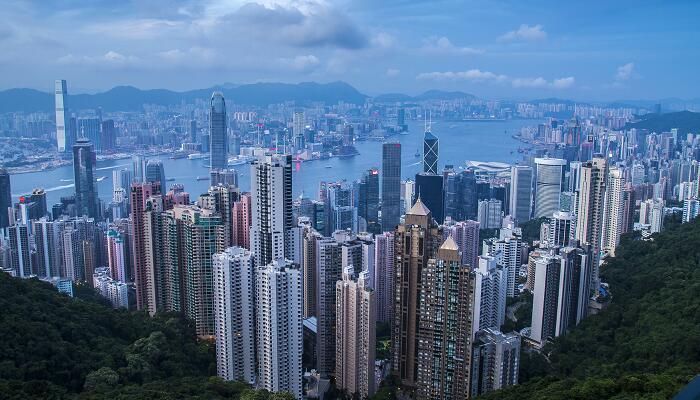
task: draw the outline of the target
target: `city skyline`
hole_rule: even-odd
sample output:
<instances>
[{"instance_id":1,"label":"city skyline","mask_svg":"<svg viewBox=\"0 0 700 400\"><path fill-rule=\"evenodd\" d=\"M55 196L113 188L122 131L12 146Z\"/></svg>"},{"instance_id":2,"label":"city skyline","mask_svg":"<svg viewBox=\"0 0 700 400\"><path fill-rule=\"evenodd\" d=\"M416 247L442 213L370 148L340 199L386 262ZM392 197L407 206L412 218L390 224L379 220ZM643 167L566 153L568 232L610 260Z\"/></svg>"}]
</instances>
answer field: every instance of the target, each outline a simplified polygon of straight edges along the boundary
<instances>
[{"instance_id":1,"label":"city skyline","mask_svg":"<svg viewBox=\"0 0 700 400\"><path fill-rule=\"evenodd\" d=\"M71 93L103 91L117 85L185 90L232 82L236 84L260 82L346 81L369 95L401 91L413 95L429 89L461 90L486 98L521 98L562 97L584 100L657 99L666 97L695 98L697 90L692 67L698 56L697 41L687 40L694 31L692 15L697 15L697 4L685 1L642 3L628 1L580 6L543 1L532 4L442 1L440 8L426 2L347 2L276 0L256 2L211 0L204 2L179 1L174 3L155 1L121 3L76 1L67 4L13 1L5 5L8 23L0 34L7 80L0 80L0 88L29 87L51 91L48 81L60 77L79 83ZM280 29L266 29L268 24L276 24ZM684 63L667 63L682 57Z\"/></svg>"}]
</instances>

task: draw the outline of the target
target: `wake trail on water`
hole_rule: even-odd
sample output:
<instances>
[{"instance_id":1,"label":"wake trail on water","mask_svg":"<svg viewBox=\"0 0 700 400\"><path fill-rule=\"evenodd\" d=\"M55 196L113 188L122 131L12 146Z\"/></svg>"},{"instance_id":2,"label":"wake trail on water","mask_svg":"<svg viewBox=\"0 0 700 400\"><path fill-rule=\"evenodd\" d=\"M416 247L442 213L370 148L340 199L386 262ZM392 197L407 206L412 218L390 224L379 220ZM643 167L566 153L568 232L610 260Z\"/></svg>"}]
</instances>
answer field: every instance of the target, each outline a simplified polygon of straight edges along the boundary
<instances>
[{"instance_id":1,"label":"wake trail on water","mask_svg":"<svg viewBox=\"0 0 700 400\"><path fill-rule=\"evenodd\" d=\"M120 167L127 166L130 164L121 164L117 165L105 167L96 168L95 170L103 170L119 168Z\"/></svg>"}]
</instances>

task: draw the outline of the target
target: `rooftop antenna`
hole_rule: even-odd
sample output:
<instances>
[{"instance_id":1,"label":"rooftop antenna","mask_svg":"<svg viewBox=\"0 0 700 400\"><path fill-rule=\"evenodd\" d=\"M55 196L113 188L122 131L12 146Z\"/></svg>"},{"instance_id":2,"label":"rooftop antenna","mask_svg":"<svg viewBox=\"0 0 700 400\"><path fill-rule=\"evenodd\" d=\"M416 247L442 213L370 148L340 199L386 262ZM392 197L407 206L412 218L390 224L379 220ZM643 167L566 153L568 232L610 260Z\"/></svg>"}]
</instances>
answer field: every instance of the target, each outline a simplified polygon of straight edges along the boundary
<instances>
[{"instance_id":1,"label":"rooftop antenna","mask_svg":"<svg viewBox=\"0 0 700 400\"><path fill-rule=\"evenodd\" d=\"M428 127L428 131L431 132L432 118L431 110L429 110L429 118Z\"/></svg>"}]
</instances>

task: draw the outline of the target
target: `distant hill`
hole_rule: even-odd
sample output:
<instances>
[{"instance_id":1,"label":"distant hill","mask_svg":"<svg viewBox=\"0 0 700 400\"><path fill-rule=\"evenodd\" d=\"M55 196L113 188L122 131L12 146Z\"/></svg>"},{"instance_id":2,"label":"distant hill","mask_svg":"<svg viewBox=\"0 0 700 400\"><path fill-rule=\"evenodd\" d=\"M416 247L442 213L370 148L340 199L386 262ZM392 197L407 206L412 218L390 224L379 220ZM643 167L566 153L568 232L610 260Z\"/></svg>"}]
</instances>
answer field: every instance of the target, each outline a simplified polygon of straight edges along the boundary
<instances>
[{"instance_id":1,"label":"distant hill","mask_svg":"<svg viewBox=\"0 0 700 400\"><path fill-rule=\"evenodd\" d=\"M357 104L364 103L366 96L347 83L337 81L329 83L302 82L297 84L275 83L260 83L241 85L228 83L210 88L179 92L162 89L144 90L129 86L119 86L102 93L69 95L69 107L74 110L102 107L105 111L132 111L141 110L143 104L168 105L177 104L183 101L192 102L196 99L208 99L215 90L221 91L229 102L248 105L259 106L291 101L301 104L316 102L336 103L340 101ZM16 111L31 112L41 111L52 112L54 105L53 94L30 89L10 89L0 92L0 112L12 112Z\"/></svg>"},{"instance_id":2,"label":"distant hill","mask_svg":"<svg viewBox=\"0 0 700 400\"><path fill-rule=\"evenodd\" d=\"M471 94L459 91L452 91L430 90L416 96L411 96L399 93L392 93L379 95L373 98L376 102L392 103L395 102L408 102L432 100L448 100L463 99L472 100L477 98Z\"/></svg>"},{"instance_id":3,"label":"distant hill","mask_svg":"<svg viewBox=\"0 0 700 400\"><path fill-rule=\"evenodd\" d=\"M674 128L677 128L681 134L694 133L700 133L700 113L688 111L682 111L673 113L657 114L645 114L640 121L633 123L629 123L624 127L627 129L633 128L640 129L647 129L652 132L660 133L669 131Z\"/></svg>"}]
</instances>

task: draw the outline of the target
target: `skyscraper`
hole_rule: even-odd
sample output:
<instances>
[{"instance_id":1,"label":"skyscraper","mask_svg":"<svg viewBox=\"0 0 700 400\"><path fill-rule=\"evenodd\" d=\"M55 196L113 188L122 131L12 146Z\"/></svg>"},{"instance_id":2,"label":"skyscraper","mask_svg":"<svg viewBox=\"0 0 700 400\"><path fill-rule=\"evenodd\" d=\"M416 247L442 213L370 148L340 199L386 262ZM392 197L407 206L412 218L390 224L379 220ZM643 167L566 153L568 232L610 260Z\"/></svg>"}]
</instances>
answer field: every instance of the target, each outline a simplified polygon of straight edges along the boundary
<instances>
[{"instance_id":1,"label":"skyscraper","mask_svg":"<svg viewBox=\"0 0 700 400\"><path fill-rule=\"evenodd\" d=\"M400 203L401 189L401 143L384 143L382 150L382 191L381 222L383 231L391 231L399 224L401 213Z\"/></svg>"},{"instance_id":2,"label":"skyscraper","mask_svg":"<svg viewBox=\"0 0 700 400\"><path fill-rule=\"evenodd\" d=\"M507 277L506 269L502 265L498 265L495 258L490 256L479 256L478 266L475 271L474 284L474 301L472 323L472 335L481 330L488 328L500 329L505 320L506 306Z\"/></svg>"},{"instance_id":3,"label":"skyscraper","mask_svg":"<svg viewBox=\"0 0 700 400\"><path fill-rule=\"evenodd\" d=\"M394 280L394 262L395 258L394 243L394 232L386 232L375 236L375 264L373 282L377 300L377 320L380 322L391 322L393 317Z\"/></svg>"},{"instance_id":4,"label":"skyscraper","mask_svg":"<svg viewBox=\"0 0 700 400\"><path fill-rule=\"evenodd\" d=\"M232 215L232 241L234 246L242 247L251 250L250 243L251 211L252 206L250 193L245 193L240 196L240 199L233 204Z\"/></svg>"},{"instance_id":5,"label":"skyscraper","mask_svg":"<svg viewBox=\"0 0 700 400\"><path fill-rule=\"evenodd\" d=\"M342 279L342 249L339 243L333 238L323 238L316 241L316 277L317 282L315 290L317 313L317 325L316 346L317 358L316 367L321 376L327 377L332 375L335 367L336 329L336 282Z\"/></svg>"},{"instance_id":6,"label":"skyscraper","mask_svg":"<svg viewBox=\"0 0 700 400\"><path fill-rule=\"evenodd\" d=\"M276 154L261 156L251 164L252 225L251 230L251 247L259 265L266 265L275 260L285 257L288 251L285 246L285 237L293 225L292 202L292 163L290 155Z\"/></svg>"},{"instance_id":7,"label":"skyscraper","mask_svg":"<svg viewBox=\"0 0 700 400\"><path fill-rule=\"evenodd\" d=\"M73 147L73 159L75 190L75 202L78 216L86 216L98 219L101 217L99 207L96 180L95 171L96 157L91 142L83 138L78 139Z\"/></svg>"},{"instance_id":8,"label":"skyscraper","mask_svg":"<svg viewBox=\"0 0 700 400\"><path fill-rule=\"evenodd\" d=\"M475 269L478 265L479 247L479 234L480 226L479 222L471 220L456 222L451 220L445 223L444 227L443 236L445 239L451 236L457 245L461 254L462 264L467 265Z\"/></svg>"},{"instance_id":9,"label":"skyscraper","mask_svg":"<svg viewBox=\"0 0 700 400\"><path fill-rule=\"evenodd\" d=\"M419 198L406 215L404 224L398 226L395 232L395 269L394 314L392 324L392 374L401 380L402 384L411 387L415 387L417 382L418 332L420 324L420 285L422 273L430 258L434 257L442 241L442 235L440 229L433 219L430 211Z\"/></svg>"},{"instance_id":10,"label":"skyscraper","mask_svg":"<svg viewBox=\"0 0 700 400\"><path fill-rule=\"evenodd\" d=\"M424 134L423 149L423 172L429 174L438 174L439 147L439 140L431 131L430 125L428 125Z\"/></svg>"},{"instance_id":11,"label":"skyscraper","mask_svg":"<svg viewBox=\"0 0 700 400\"><path fill-rule=\"evenodd\" d=\"M146 255L147 247L147 233L144 215L147 210L147 201L151 196L160 194L160 183L138 183L134 182L131 188L131 201L132 213L131 211L132 252L136 293L137 310L147 310L149 314L154 315L156 311L155 299L148 294L155 292L154 283L149 274Z\"/></svg>"},{"instance_id":12,"label":"skyscraper","mask_svg":"<svg viewBox=\"0 0 700 400\"><path fill-rule=\"evenodd\" d=\"M242 381L252 385L256 381L255 320L255 265L254 258L251 252L239 247L230 247L223 252L213 255L214 308L217 364L217 374L225 380Z\"/></svg>"},{"instance_id":13,"label":"skyscraper","mask_svg":"<svg viewBox=\"0 0 700 400\"><path fill-rule=\"evenodd\" d=\"M148 160L145 167L145 182L160 182L162 188L166 188L166 180L163 163L159 160Z\"/></svg>"},{"instance_id":14,"label":"skyscraper","mask_svg":"<svg viewBox=\"0 0 700 400\"><path fill-rule=\"evenodd\" d=\"M521 340L519 335L514 332L505 334L496 329L485 329L477 333L473 348L471 382L471 396L474 397L518 383L520 360L520 348Z\"/></svg>"},{"instance_id":15,"label":"skyscraper","mask_svg":"<svg viewBox=\"0 0 700 400\"><path fill-rule=\"evenodd\" d=\"M511 167L511 181L510 204L509 211L514 220L519 224L527 222L530 218L532 207L532 168L527 166L521 166L517 165Z\"/></svg>"},{"instance_id":16,"label":"skyscraper","mask_svg":"<svg viewBox=\"0 0 700 400\"><path fill-rule=\"evenodd\" d=\"M228 148L227 125L226 107L224 98L222 92L213 92L210 103L210 145L209 147L211 159L211 169L225 169L228 165Z\"/></svg>"},{"instance_id":17,"label":"skyscraper","mask_svg":"<svg viewBox=\"0 0 700 400\"><path fill-rule=\"evenodd\" d=\"M535 203L534 218L547 217L551 217L554 212L559 211L560 201L560 196L562 189L564 175L563 170L566 164L566 160L551 158L535 158L536 172Z\"/></svg>"},{"instance_id":18,"label":"skyscraper","mask_svg":"<svg viewBox=\"0 0 700 400\"><path fill-rule=\"evenodd\" d=\"M5 168L0 168L0 229L7 228L10 224L9 210L12 208L11 185L10 175Z\"/></svg>"},{"instance_id":19,"label":"skyscraper","mask_svg":"<svg viewBox=\"0 0 700 400\"><path fill-rule=\"evenodd\" d=\"M359 184L358 214L358 218L364 222L365 229L360 229L375 234L381 233L381 226L379 222L379 171L373 167L364 174Z\"/></svg>"},{"instance_id":20,"label":"skyscraper","mask_svg":"<svg viewBox=\"0 0 700 400\"><path fill-rule=\"evenodd\" d=\"M599 286L599 269L602 238L602 227L603 223L607 170L606 159L599 157L595 157L590 161L584 163L581 168L580 189L577 211L576 239L582 244L590 246L591 250L591 288L596 294Z\"/></svg>"},{"instance_id":21,"label":"skyscraper","mask_svg":"<svg viewBox=\"0 0 700 400\"><path fill-rule=\"evenodd\" d=\"M625 222L625 184L624 171L618 167L611 167L608 172L608 181L606 186L605 213L603 220L602 250L608 252L611 256L615 256L615 251L619 243L621 234L626 231Z\"/></svg>"},{"instance_id":22,"label":"skyscraper","mask_svg":"<svg viewBox=\"0 0 700 400\"><path fill-rule=\"evenodd\" d=\"M416 199L420 198L422 202L431 212L432 217L440 224L444 221L444 213L443 176L429 173L420 173L415 176L416 187L415 194Z\"/></svg>"},{"instance_id":23,"label":"skyscraper","mask_svg":"<svg viewBox=\"0 0 700 400\"><path fill-rule=\"evenodd\" d=\"M376 300L375 293L369 285L369 272L363 271L355 278L353 267L346 267L341 280L336 282L336 361L335 372L336 386L353 394L356 393L363 399L373 395L375 391L375 376L376 326Z\"/></svg>"},{"instance_id":24,"label":"skyscraper","mask_svg":"<svg viewBox=\"0 0 700 400\"><path fill-rule=\"evenodd\" d=\"M268 265L260 266L257 271L257 296L256 301L258 381L259 387L272 392L289 392L298 400L302 399L302 357L303 347L301 273L291 262L280 259Z\"/></svg>"},{"instance_id":25,"label":"skyscraper","mask_svg":"<svg viewBox=\"0 0 700 400\"><path fill-rule=\"evenodd\" d=\"M469 399L469 380L471 360L473 291L474 287L470 267L462 264L458 246L450 235L437 251L437 255L433 258L429 259L421 274L420 309L420 323L418 328L417 399Z\"/></svg>"},{"instance_id":26,"label":"skyscraper","mask_svg":"<svg viewBox=\"0 0 700 400\"><path fill-rule=\"evenodd\" d=\"M68 145L68 137L69 133L67 128L69 123L67 103L67 96L68 96L66 80L55 80L55 106L56 138L58 152L65 152L70 148Z\"/></svg>"}]
</instances>

